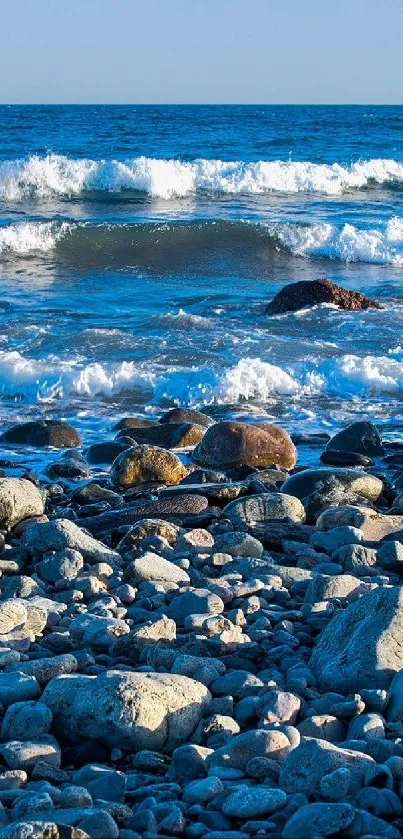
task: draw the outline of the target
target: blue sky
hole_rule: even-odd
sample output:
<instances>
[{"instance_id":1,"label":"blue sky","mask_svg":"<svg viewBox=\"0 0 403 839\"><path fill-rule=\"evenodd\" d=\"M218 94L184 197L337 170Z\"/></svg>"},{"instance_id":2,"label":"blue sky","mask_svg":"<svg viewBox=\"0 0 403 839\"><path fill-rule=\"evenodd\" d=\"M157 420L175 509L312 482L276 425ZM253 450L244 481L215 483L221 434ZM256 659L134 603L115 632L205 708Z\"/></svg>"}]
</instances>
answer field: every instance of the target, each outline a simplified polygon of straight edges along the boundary
<instances>
[{"instance_id":1,"label":"blue sky","mask_svg":"<svg viewBox=\"0 0 403 839\"><path fill-rule=\"evenodd\" d=\"M0 0L1 16L0 45L0 102L19 102L214 103L276 103L323 102L403 103L403 0Z\"/></svg>"}]
</instances>

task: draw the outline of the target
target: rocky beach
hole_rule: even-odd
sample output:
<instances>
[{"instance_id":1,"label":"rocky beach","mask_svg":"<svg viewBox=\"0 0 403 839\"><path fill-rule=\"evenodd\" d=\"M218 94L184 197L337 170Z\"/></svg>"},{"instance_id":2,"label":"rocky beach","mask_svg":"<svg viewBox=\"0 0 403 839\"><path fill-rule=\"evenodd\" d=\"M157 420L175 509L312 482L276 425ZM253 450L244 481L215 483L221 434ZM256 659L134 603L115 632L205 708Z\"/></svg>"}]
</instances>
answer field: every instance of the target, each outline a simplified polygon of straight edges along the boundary
<instances>
[{"instance_id":1,"label":"rocky beach","mask_svg":"<svg viewBox=\"0 0 403 839\"><path fill-rule=\"evenodd\" d=\"M0 481L0 705L1 711L0 778L0 839L316 839L327 836L349 839L399 839L403 834L403 441L387 442L372 422L357 420L332 437L289 434L245 403L242 421L220 420L188 408L171 409L154 420L126 416L90 447L83 447L76 429L60 419L13 424L0 437L4 453L45 449L50 457L44 476L27 471L12 478L4 456ZM317 448L317 463L306 468L303 452L308 444Z\"/></svg>"},{"instance_id":2,"label":"rocky beach","mask_svg":"<svg viewBox=\"0 0 403 839\"><path fill-rule=\"evenodd\" d=\"M403 106L160 105L0 106L0 839L403 839L403 211Z\"/></svg>"}]
</instances>

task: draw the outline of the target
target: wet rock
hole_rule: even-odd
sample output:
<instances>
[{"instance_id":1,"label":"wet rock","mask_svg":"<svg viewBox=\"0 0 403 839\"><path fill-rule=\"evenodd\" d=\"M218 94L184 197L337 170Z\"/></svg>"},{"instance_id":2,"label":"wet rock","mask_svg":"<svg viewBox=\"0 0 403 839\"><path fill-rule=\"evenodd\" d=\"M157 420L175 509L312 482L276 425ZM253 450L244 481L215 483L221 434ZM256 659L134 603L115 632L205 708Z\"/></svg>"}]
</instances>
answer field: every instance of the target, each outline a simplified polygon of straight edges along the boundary
<instances>
[{"instance_id":1,"label":"wet rock","mask_svg":"<svg viewBox=\"0 0 403 839\"><path fill-rule=\"evenodd\" d=\"M41 516L44 511L44 504L42 496L37 487L30 481L24 479L8 478L0 478L0 525L8 530L20 522L33 516Z\"/></svg>"},{"instance_id":2,"label":"wet rock","mask_svg":"<svg viewBox=\"0 0 403 839\"><path fill-rule=\"evenodd\" d=\"M333 489L335 482L353 492L366 498L371 501L378 501L383 491L383 484L380 479L361 470L323 467L304 470L290 477L282 486L282 492L296 496L302 500L317 490L323 491L328 487Z\"/></svg>"},{"instance_id":3,"label":"wet rock","mask_svg":"<svg viewBox=\"0 0 403 839\"><path fill-rule=\"evenodd\" d=\"M204 685L187 677L152 673L121 672L111 670L97 677L83 676L62 676L50 681L42 696L42 701L52 710L57 730L74 740L85 738L128 750L151 749L170 751L188 739L209 706L210 694Z\"/></svg>"},{"instance_id":4,"label":"wet rock","mask_svg":"<svg viewBox=\"0 0 403 839\"><path fill-rule=\"evenodd\" d=\"M124 451L129 447L129 443L123 443L118 440L114 441L104 442L94 444L88 447L85 453L89 463L94 464L110 464Z\"/></svg>"},{"instance_id":5,"label":"wet rock","mask_svg":"<svg viewBox=\"0 0 403 839\"><path fill-rule=\"evenodd\" d=\"M168 423L151 427L141 427L126 429L119 434L117 440L123 437L132 439L135 443L152 445L161 447L165 449L171 449L192 447L198 444L202 439L206 431L206 426L188 422L181 423Z\"/></svg>"},{"instance_id":6,"label":"wet rock","mask_svg":"<svg viewBox=\"0 0 403 839\"><path fill-rule=\"evenodd\" d=\"M217 469L228 469L242 465L246 465L261 468L276 466L286 469L294 468L296 461L296 450L288 434L282 429L273 425L249 425L237 422L223 421L210 427L193 453L193 459L196 463Z\"/></svg>"},{"instance_id":7,"label":"wet rock","mask_svg":"<svg viewBox=\"0 0 403 839\"><path fill-rule=\"evenodd\" d=\"M149 445L140 445L121 453L113 463L111 469L111 479L114 486L120 489L124 489L144 483L154 482L171 485L179 483L187 471L180 460L174 453L158 447Z\"/></svg>"},{"instance_id":8,"label":"wet rock","mask_svg":"<svg viewBox=\"0 0 403 839\"><path fill-rule=\"evenodd\" d=\"M164 413L160 420L160 424L173 423L192 423L207 427L213 424L214 420L206 414L196 410L188 408L173 408Z\"/></svg>"},{"instance_id":9,"label":"wet rock","mask_svg":"<svg viewBox=\"0 0 403 839\"><path fill-rule=\"evenodd\" d=\"M333 465L342 467L345 466L361 466L366 467L371 466L373 461L368 457L362 454L356 452L352 452L329 448L322 453L320 459L325 465Z\"/></svg>"},{"instance_id":10,"label":"wet rock","mask_svg":"<svg viewBox=\"0 0 403 839\"><path fill-rule=\"evenodd\" d=\"M326 447L326 451L333 450L338 450L347 453L356 453L369 458L380 456L386 453L385 452L380 435L375 425L368 421L358 421L349 425L331 438Z\"/></svg>"},{"instance_id":11,"label":"wet rock","mask_svg":"<svg viewBox=\"0 0 403 839\"><path fill-rule=\"evenodd\" d=\"M325 690L335 690L343 693L352 692L359 692L360 688L388 688L394 674L403 668L403 652L400 641L403 625L403 588L381 588L368 593L334 616L322 633L311 656L310 665L321 688Z\"/></svg>"},{"instance_id":12,"label":"wet rock","mask_svg":"<svg viewBox=\"0 0 403 839\"><path fill-rule=\"evenodd\" d=\"M46 468L46 475L52 480L59 480L60 478L72 481L80 481L91 476L91 471L88 466L79 462L72 458L66 458L49 464Z\"/></svg>"},{"instance_id":13,"label":"wet rock","mask_svg":"<svg viewBox=\"0 0 403 839\"><path fill-rule=\"evenodd\" d=\"M73 448L81 445L80 437L75 429L65 422L54 420L43 420L17 424L13 426L1 435L0 439L5 443L27 445L35 447Z\"/></svg>"},{"instance_id":14,"label":"wet rock","mask_svg":"<svg viewBox=\"0 0 403 839\"><path fill-rule=\"evenodd\" d=\"M319 279L311 281L301 281L287 285L280 291L268 305L266 312L270 314L281 314L291 311L296 311L302 308L328 303L335 305L342 309L357 310L362 310L370 308L381 309L382 305L363 294L345 289L326 279Z\"/></svg>"}]
</instances>

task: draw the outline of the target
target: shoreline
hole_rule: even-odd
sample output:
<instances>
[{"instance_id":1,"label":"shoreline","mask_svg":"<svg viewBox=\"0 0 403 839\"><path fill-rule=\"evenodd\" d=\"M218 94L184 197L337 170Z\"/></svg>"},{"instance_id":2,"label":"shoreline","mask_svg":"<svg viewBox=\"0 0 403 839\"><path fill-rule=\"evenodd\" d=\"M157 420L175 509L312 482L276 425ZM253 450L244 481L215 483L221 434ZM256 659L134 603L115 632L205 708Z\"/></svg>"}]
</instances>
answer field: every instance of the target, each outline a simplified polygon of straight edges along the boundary
<instances>
[{"instance_id":1,"label":"shoreline","mask_svg":"<svg viewBox=\"0 0 403 839\"><path fill-rule=\"evenodd\" d=\"M401 594L403 554L403 442L385 443L371 422L353 423L336 435L315 436L319 463L303 469L304 434L295 439L297 451L288 434L266 422L217 421L193 409L177 408L144 425L135 417L122 420L82 456L77 430L62 421L20 423L4 433L0 442L21 452L53 446L46 481L33 475L0 478L1 553L0 652L0 700L2 707L0 797L11 825L0 828L0 839L22 836L22 826L38 822L36 837L46 836L45 823L56 825L53 836L114 839L182 835L187 839L245 839L267 835L276 839L292 839L332 834L347 836L401 837L402 702L401 697L403 606Z\"/></svg>"}]
</instances>

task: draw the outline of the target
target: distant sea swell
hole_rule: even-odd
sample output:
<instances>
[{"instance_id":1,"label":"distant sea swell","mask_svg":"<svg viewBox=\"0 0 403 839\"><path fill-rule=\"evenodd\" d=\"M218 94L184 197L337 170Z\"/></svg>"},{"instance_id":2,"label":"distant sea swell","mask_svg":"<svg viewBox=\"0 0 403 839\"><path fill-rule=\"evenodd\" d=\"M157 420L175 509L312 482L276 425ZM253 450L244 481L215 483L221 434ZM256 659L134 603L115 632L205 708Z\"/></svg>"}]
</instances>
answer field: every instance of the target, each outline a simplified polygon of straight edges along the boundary
<instances>
[{"instance_id":1,"label":"distant sea swell","mask_svg":"<svg viewBox=\"0 0 403 839\"><path fill-rule=\"evenodd\" d=\"M2 259L53 254L72 266L113 265L120 267L139 261L152 267L154 259L161 261L171 256L179 263L213 251L250 253L280 251L296 256L389 265L403 268L403 218L394 216L378 227L363 228L347 223L338 226L327 222L301 223L224 221L218 220L210 221L129 223L113 224L105 222L36 221L16 222L0 226L0 254Z\"/></svg>"},{"instance_id":2,"label":"distant sea swell","mask_svg":"<svg viewBox=\"0 0 403 839\"><path fill-rule=\"evenodd\" d=\"M346 166L336 163L299 162L278 160L272 161L260 160L255 162L227 161L202 158L187 162L177 159L160 159L142 156L121 160L100 160L73 158L62 155L50 154L46 156L35 155L25 159L3 160L0 164L0 200L18 201L30 196L41 198L57 195L67 197L78 196L86 192L113 192L136 191L167 200L204 191L209 193L258 195L274 192L286 194L313 193L335 196L351 190L364 189L373 186L394 186L403 184L403 162L382 158L359 161Z\"/></svg>"}]
</instances>

